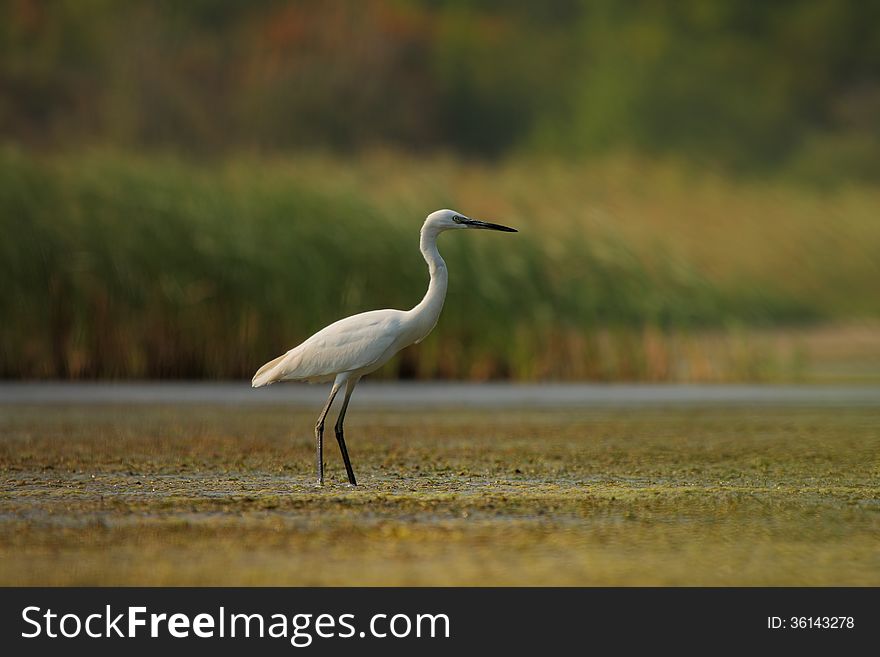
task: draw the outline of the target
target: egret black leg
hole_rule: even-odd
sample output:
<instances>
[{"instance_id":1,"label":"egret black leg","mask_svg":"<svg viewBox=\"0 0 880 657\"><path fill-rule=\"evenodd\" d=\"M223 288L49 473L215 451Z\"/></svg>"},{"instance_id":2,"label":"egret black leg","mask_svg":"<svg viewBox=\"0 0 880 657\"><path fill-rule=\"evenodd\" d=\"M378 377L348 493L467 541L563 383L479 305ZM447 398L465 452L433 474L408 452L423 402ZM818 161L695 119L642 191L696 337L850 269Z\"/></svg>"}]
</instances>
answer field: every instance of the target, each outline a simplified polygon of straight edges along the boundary
<instances>
[{"instance_id":1,"label":"egret black leg","mask_svg":"<svg viewBox=\"0 0 880 657\"><path fill-rule=\"evenodd\" d=\"M318 485L322 486L324 482L323 463L323 435L325 418L339 389L339 385L334 383L327 401L317 421L315 428L316 443L317 453L316 457L317 465Z\"/></svg>"},{"instance_id":2,"label":"egret black leg","mask_svg":"<svg viewBox=\"0 0 880 657\"><path fill-rule=\"evenodd\" d=\"M347 384L343 403L335 427L335 433L342 455L350 484L356 486L357 484L344 439L344 420L350 398L354 388L356 381L352 382L351 381Z\"/></svg>"}]
</instances>

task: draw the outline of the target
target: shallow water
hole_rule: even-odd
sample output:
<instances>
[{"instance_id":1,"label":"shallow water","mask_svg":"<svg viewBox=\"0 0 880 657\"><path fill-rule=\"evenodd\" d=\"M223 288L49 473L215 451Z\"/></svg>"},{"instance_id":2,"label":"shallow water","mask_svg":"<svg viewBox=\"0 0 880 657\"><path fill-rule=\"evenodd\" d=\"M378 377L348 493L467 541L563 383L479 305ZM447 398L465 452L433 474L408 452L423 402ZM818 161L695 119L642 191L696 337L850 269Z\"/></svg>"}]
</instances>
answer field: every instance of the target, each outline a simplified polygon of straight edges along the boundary
<instances>
[{"instance_id":1,"label":"shallow water","mask_svg":"<svg viewBox=\"0 0 880 657\"><path fill-rule=\"evenodd\" d=\"M676 384L579 384L441 383L415 382L397 383L364 381L357 388L351 404L390 407L477 407L578 408L702 405L726 406L745 405L851 406L880 405L880 386L759 385L751 384L724 384L702 385ZM94 403L136 403L281 404L312 407L321 405L329 392L329 385L280 384L258 389L251 388L248 382L167 382L69 383L55 382L13 383L0 383L0 404L33 403L89 404Z\"/></svg>"}]
</instances>

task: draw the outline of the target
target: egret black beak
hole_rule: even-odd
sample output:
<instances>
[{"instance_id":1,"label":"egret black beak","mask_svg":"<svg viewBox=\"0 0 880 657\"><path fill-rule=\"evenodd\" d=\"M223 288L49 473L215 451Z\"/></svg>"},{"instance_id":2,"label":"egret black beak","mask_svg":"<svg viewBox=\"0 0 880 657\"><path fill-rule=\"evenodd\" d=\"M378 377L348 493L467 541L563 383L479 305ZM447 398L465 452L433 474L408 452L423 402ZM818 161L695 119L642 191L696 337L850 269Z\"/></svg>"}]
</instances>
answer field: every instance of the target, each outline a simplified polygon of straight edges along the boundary
<instances>
[{"instance_id":1,"label":"egret black beak","mask_svg":"<svg viewBox=\"0 0 880 657\"><path fill-rule=\"evenodd\" d=\"M461 222L472 228L492 230L507 232L518 232L517 229L497 224L467 218L463 218Z\"/></svg>"}]
</instances>

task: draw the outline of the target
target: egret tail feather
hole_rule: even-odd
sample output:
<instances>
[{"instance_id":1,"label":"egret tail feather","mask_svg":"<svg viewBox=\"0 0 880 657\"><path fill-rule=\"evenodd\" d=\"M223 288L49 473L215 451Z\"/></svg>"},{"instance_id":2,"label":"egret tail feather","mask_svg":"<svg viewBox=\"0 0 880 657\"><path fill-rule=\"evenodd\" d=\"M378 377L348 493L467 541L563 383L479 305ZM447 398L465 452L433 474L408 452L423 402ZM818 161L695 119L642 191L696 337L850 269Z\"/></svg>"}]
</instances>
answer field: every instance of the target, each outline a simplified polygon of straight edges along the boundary
<instances>
[{"instance_id":1,"label":"egret tail feather","mask_svg":"<svg viewBox=\"0 0 880 657\"><path fill-rule=\"evenodd\" d=\"M286 353L261 366L252 379L252 387L256 388L272 384L278 380L278 373L276 370L278 366L287 355Z\"/></svg>"}]
</instances>

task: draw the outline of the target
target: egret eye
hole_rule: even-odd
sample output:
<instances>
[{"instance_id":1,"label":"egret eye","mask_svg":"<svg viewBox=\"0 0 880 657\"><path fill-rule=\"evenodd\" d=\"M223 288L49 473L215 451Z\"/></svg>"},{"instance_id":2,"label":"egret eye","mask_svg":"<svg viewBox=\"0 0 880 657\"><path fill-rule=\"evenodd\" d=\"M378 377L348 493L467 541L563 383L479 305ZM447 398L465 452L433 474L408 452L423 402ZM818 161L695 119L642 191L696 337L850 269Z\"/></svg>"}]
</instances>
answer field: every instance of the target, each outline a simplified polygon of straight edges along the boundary
<instances>
[{"instance_id":1,"label":"egret eye","mask_svg":"<svg viewBox=\"0 0 880 657\"><path fill-rule=\"evenodd\" d=\"M462 223L464 222L464 218L460 216L454 216L453 219L454 222L458 223Z\"/></svg>"}]
</instances>

